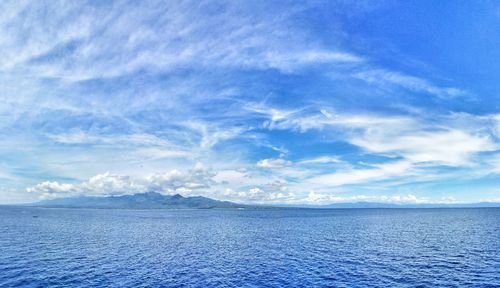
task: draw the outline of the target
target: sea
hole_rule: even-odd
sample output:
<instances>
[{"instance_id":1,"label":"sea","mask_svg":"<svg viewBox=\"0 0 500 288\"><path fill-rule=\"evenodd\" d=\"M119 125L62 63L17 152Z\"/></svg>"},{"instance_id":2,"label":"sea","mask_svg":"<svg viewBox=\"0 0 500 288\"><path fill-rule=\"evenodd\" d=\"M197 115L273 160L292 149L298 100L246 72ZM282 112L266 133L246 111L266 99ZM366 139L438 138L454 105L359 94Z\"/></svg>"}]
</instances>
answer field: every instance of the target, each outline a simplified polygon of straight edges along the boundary
<instances>
[{"instance_id":1,"label":"sea","mask_svg":"<svg viewBox=\"0 0 500 288\"><path fill-rule=\"evenodd\" d=\"M157 210L61 209L0 206L0 287L500 287L500 208L416 209L285 209Z\"/></svg>"}]
</instances>

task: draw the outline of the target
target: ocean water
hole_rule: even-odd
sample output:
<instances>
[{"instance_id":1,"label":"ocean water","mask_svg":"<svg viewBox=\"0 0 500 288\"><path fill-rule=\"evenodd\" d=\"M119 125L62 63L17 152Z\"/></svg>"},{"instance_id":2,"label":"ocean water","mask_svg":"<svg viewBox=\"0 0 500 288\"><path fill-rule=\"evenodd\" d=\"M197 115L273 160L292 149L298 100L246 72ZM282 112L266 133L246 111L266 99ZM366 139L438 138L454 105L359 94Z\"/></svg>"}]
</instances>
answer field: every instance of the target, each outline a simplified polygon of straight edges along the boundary
<instances>
[{"instance_id":1,"label":"ocean water","mask_svg":"<svg viewBox=\"0 0 500 288\"><path fill-rule=\"evenodd\" d=\"M154 211L28 208L22 207L0 207L0 287L500 287L500 209L389 209L287 210L196 210Z\"/></svg>"}]
</instances>

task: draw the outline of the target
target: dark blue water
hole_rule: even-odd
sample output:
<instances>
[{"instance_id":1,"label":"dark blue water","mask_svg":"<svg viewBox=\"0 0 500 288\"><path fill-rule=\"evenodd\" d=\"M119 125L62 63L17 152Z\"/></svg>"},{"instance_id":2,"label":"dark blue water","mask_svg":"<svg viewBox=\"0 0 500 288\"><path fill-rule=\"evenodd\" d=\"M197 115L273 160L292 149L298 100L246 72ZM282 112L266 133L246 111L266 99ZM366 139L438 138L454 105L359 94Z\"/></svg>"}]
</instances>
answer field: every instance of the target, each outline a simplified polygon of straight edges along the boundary
<instances>
[{"instance_id":1,"label":"dark blue water","mask_svg":"<svg viewBox=\"0 0 500 288\"><path fill-rule=\"evenodd\" d=\"M263 210L259 211L225 210L134 211L126 210L85 210L0 207L0 287L321 287L428 287L445 286L500 287L500 209L394 209L310 210Z\"/></svg>"}]
</instances>

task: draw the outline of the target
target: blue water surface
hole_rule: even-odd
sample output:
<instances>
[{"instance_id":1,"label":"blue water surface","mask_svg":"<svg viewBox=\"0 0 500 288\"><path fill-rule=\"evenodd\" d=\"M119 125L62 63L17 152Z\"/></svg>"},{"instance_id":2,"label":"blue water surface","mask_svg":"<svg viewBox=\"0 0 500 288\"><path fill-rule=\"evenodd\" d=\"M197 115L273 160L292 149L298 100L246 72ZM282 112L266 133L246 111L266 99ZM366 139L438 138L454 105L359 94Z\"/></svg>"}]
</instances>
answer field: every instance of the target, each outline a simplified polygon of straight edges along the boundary
<instances>
[{"instance_id":1,"label":"blue water surface","mask_svg":"<svg viewBox=\"0 0 500 288\"><path fill-rule=\"evenodd\" d=\"M304 209L288 210L129 210L55 209L0 206L0 287L464 287L500 287L500 208L467 209L343 209L321 210Z\"/></svg>"}]
</instances>

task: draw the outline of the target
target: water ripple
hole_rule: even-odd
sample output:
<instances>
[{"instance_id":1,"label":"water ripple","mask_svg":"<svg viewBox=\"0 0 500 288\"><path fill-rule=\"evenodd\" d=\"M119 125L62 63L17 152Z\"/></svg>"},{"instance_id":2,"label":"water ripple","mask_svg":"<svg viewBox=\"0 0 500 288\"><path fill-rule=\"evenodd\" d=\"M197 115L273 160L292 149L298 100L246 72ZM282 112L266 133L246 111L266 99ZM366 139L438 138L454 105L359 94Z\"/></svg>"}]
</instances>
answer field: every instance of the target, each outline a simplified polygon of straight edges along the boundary
<instances>
[{"instance_id":1,"label":"water ripple","mask_svg":"<svg viewBox=\"0 0 500 288\"><path fill-rule=\"evenodd\" d=\"M500 287L500 209L428 209L306 210L208 210L152 211L48 209L19 207L0 207L0 287L431 287Z\"/></svg>"}]
</instances>

